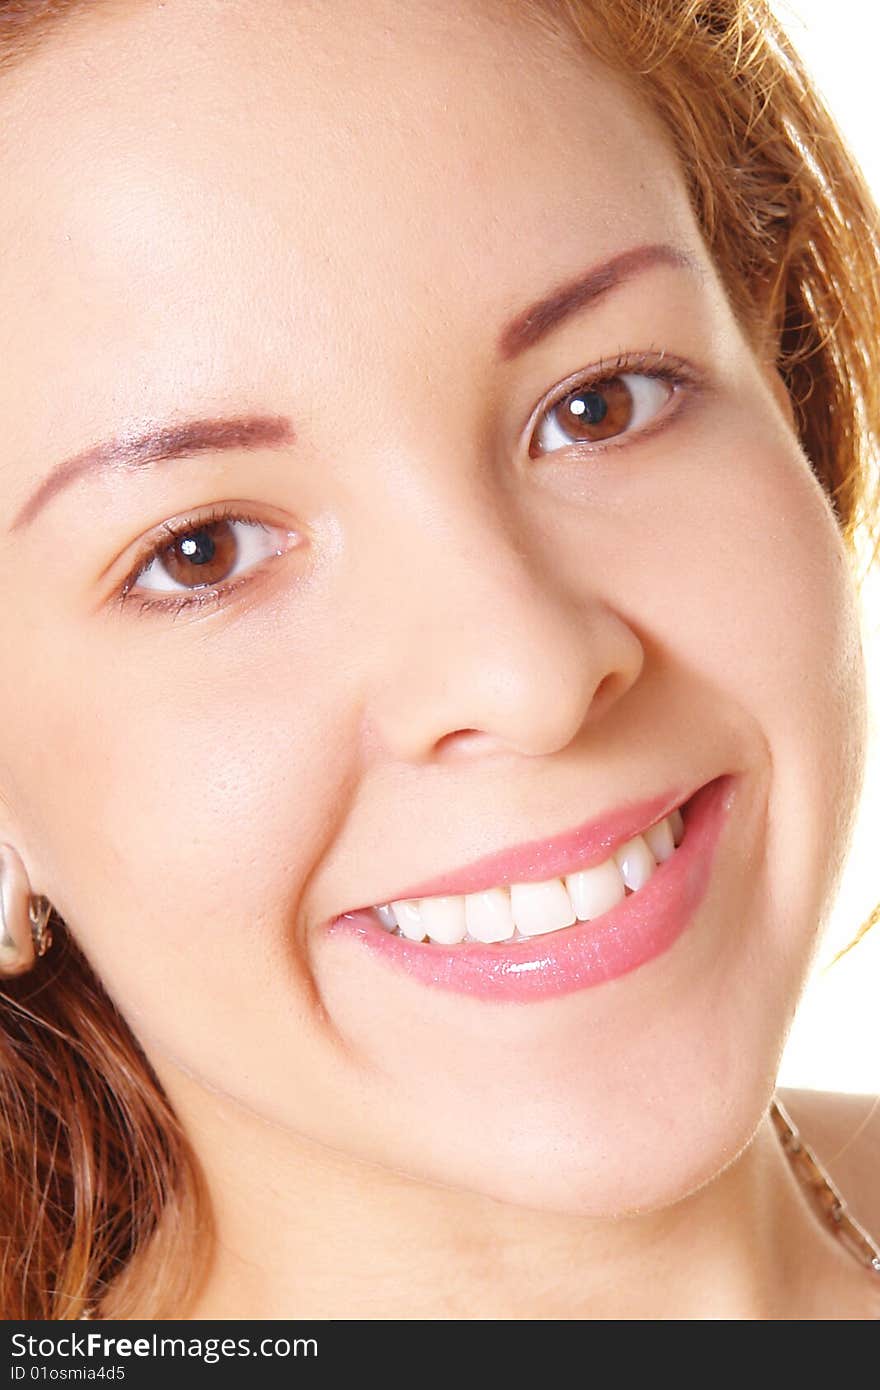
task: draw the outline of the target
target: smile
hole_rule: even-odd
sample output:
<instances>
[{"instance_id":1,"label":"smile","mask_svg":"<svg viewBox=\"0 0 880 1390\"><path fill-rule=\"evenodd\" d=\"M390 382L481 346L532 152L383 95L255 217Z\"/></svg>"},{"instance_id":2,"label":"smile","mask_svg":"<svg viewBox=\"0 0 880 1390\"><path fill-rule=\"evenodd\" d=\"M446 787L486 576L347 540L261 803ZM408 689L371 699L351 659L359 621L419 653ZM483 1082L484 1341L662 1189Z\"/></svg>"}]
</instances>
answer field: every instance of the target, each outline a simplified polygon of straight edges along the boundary
<instances>
[{"instance_id":1,"label":"smile","mask_svg":"<svg viewBox=\"0 0 880 1390\"><path fill-rule=\"evenodd\" d=\"M592 847L572 860L572 851L549 846L549 860L568 859L557 875L477 887L472 892L408 894L388 903L341 914L328 925L330 933L352 937L360 947L421 984L491 999L521 1002L576 991L621 976L669 948L689 924L708 886L715 847L734 803L740 779L728 774L715 779L665 816L617 843L610 853Z\"/></svg>"},{"instance_id":2,"label":"smile","mask_svg":"<svg viewBox=\"0 0 880 1390\"><path fill-rule=\"evenodd\" d=\"M638 892L649 881L658 865L671 857L683 837L684 822L679 807L655 825L631 839L598 865L548 880L495 886L472 894L435 896L400 900L370 908L379 926L412 940L451 945L470 940L487 944L548 934L600 916L621 902L627 894Z\"/></svg>"}]
</instances>

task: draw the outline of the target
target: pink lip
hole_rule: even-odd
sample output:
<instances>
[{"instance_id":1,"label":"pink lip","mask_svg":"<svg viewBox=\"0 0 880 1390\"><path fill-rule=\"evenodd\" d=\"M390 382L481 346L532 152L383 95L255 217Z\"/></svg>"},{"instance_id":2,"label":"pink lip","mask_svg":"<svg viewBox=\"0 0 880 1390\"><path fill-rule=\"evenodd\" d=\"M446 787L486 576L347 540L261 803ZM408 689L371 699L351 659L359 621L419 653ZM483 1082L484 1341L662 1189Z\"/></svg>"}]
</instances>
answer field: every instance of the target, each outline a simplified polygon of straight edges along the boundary
<instances>
[{"instance_id":1,"label":"pink lip","mask_svg":"<svg viewBox=\"0 0 880 1390\"><path fill-rule=\"evenodd\" d=\"M663 818L683 802L687 794L680 786L667 794L627 805L546 840L533 840L483 857L460 869L417 883L376 901L384 903L428 896L465 894L512 883L543 881L603 862L618 846Z\"/></svg>"},{"instance_id":2,"label":"pink lip","mask_svg":"<svg viewBox=\"0 0 880 1390\"><path fill-rule=\"evenodd\" d=\"M333 919L328 930L354 939L373 954L422 984L493 1000L526 1001L565 994L621 976L669 948L687 927L707 889L716 845L735 797L734 777L728 773L703 786L683 809L684 837L673 855L657 868L647 884L600 917L531 940L492 944L464 943L453 947L413 942L385 931L366 908ZM478 891L501 883L539 881L603 861L613 848L656 821L680 802L663 798L626 809L603 820L600 829L594 821L550 842L538 842L482 859L464 871L419 884L399 895L403 898Z\"/></svg>"}]
</instances>

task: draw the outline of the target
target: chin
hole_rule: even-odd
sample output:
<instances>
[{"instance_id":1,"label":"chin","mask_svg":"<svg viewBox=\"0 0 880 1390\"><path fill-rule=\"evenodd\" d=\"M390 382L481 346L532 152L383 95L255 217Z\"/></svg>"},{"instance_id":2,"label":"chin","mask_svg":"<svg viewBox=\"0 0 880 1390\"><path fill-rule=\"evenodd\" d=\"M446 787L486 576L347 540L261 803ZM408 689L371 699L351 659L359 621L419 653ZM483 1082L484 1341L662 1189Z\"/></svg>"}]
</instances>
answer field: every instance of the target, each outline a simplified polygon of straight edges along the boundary
<instances>
[{"instance_id":1,"label":"chin","mask_svg":"<svg viewBox=\"0 0 880 1390\"><path fill-rule=\"evenodd\" d=\"M773 1078L768 1074L732 1094L717 1092L697 1098L656 1097L635 1107L607 1103L601 1115L583 1115L578 1122L541 1131L498 1132L497 1142L476 1153L456 1152L443 1156L435 1150L430 1161L409 1172L412 1177L521 1208L605 1220L659 1211L687 1198L710 1182L738 1157L751 1142L773 1095Z\"/></svg>"}]
</instances>

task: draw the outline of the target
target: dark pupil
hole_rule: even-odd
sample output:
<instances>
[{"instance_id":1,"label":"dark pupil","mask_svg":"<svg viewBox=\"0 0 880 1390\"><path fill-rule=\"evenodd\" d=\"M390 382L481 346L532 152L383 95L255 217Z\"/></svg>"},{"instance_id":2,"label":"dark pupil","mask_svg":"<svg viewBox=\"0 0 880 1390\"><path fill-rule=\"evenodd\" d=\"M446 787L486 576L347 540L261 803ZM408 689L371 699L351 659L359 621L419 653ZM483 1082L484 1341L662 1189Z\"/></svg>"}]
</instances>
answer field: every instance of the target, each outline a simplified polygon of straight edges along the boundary
<instances>
[{"instance_id":1,"label":"dark pupil","mask_svg":"<svg viewBox=\"0 0 880 1390\"><path fill-rule=\"evenodd\" d=\"M197 565L205 564L214 558L216 548L215 543L206 529L189 533L185 538L178 541L178 547L187 560Z\"/></svg>"},{"instance_id":2,"label":"dark pupil","mask_svg":"<svg viewBox=\"0 0 880 1390\"><path fill-rule=\"evenodd\" d=\"M603 420L608 411L608 404L604 397L595 391L583 391L572 397L568 410L580 423L598 424Z\"/></svg>"}]
</instances>

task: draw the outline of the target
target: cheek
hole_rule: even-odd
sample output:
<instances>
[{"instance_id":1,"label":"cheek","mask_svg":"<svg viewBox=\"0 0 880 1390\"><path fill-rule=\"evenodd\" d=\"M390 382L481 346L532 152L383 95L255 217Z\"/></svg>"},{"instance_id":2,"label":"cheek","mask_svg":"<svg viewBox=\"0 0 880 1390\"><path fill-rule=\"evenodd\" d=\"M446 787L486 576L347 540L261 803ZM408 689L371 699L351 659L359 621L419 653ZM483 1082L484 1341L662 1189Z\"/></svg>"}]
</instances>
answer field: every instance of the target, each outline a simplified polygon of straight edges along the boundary
<instances>
[{"instance_id":1,"label":"cheek","mask_svg":"<svg viewBox=\"0 0 880 1390\"><path fill-rule=\"evenodd\" d=\"M787 925L792 941L814 932L835 888L848 845L860 795L867 736L866 690L858 605L849 561L827 499L801 450L785 435L761 444L744 427L728 457L728 484L693 489L694 510L681 551L680 585L676 600L679 637L703 684L750 722L766 747L770 770L768 885L777 902L778 922Z\"/></svg>"},{"instance_id":2,"label":"cheek","mask_svg":"<svg viewBox=\"0 0 880 1390\"><path fill-rule=\"evenodd\" d=\"M217 1075L247 1074L241 1058L242 1030L255 1002L279 996L286 1026L298 1011L309 1011L312 988L307 961L291 930L312 865L320 861L346 813L350 764L345 760L356 736L344 734L350 704L342 677L336 690L320 651L307 663L253 632L221 623L196 635L155 621L149 638L114 629L112 638L62 630L44 637L55 670L78 673L63 691L51 687L48 667L35 670L26 698L29 725L43 732L28 748L28 764L22 775L42 882L53 884L53 900L139 1037Z\"/></svg>"}]
</instances>

